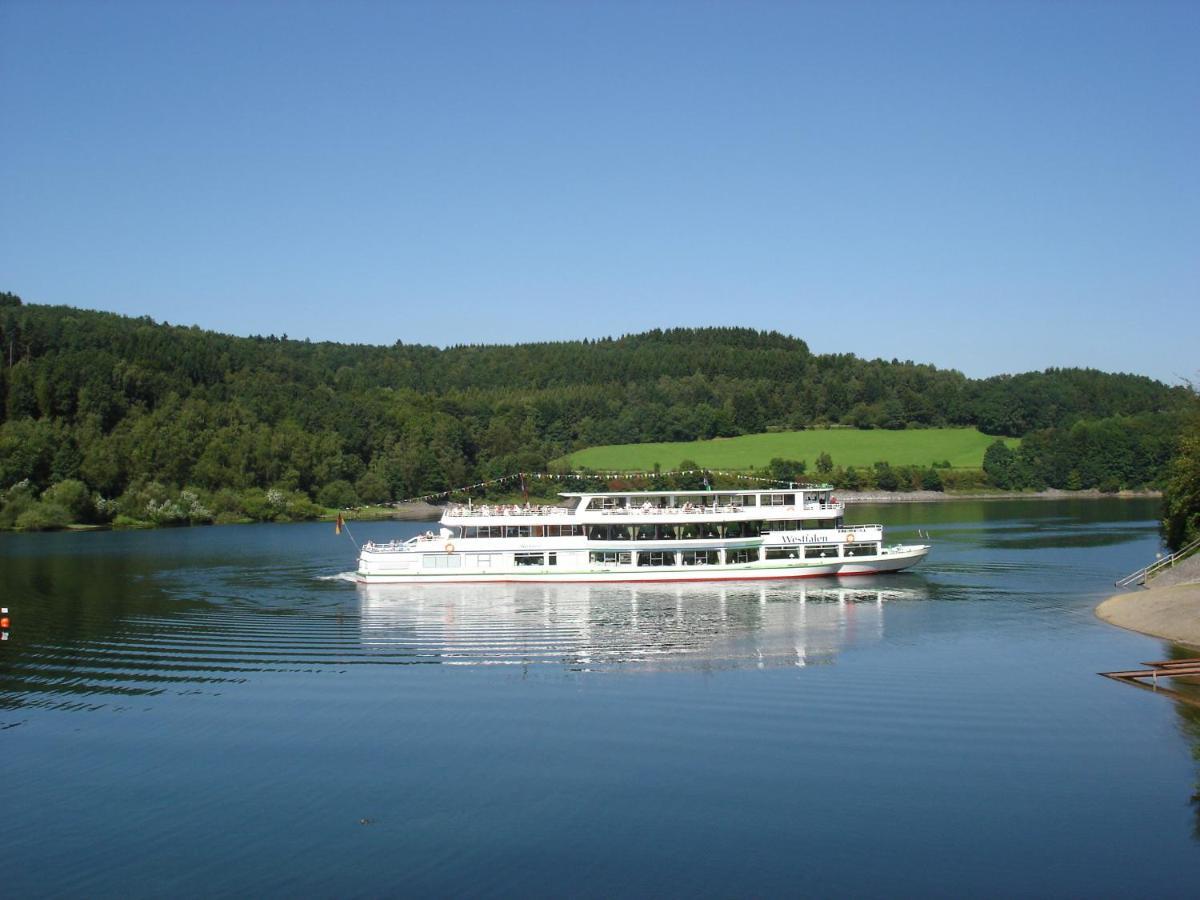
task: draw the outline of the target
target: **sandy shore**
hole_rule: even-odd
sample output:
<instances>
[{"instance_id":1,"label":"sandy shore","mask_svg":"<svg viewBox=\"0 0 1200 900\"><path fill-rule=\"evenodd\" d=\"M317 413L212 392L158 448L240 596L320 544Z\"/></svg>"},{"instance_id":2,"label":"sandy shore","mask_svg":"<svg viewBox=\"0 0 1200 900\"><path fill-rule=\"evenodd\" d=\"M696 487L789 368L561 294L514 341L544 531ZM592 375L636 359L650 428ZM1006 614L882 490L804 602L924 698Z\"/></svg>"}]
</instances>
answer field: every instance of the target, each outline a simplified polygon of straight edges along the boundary
<instances>
[{"instance_id":1,"label":"sandy shore","mask_svg":"<svg viewBox=\"0 0 1200 900\"><path fill-rule=\"evenodd\" d=\"M1096 615L1103 620L1120 627L1200 648L1200 554L1194 554L1151 578L1146 588L1109 598L1096 608Z\"/></svg>"},{"instance_id":2,"label":"sandy shore","mask_svg":"<svg viewBox=\"0 0 1200 900\"><path fill-rule=\"evenodd\" d=\"M1096 615L1103 620L1117 626L1191 646L1200 649L1200 584L1191 583L1141 590L1108 598L1096 608Z\"/></svg>"}]
</instances>

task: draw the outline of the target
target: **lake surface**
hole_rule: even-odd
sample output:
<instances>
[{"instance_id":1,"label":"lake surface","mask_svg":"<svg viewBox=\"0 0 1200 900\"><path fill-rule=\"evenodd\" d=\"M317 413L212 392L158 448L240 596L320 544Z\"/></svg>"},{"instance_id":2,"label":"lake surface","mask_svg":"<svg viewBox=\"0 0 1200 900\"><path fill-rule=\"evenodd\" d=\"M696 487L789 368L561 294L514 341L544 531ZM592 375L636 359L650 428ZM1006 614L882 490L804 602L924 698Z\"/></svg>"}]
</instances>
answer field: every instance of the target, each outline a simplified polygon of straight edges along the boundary
<instances>
[{"instance_id":1,"label":"lake surface","mask_svg":"<svg viewBox=\"0 0 1200 900\"><path fill-rule=\"evenodd\" d=\"M0 535L0 589L14 621L0 652L0 841L5 895L651 895L1194 895L1200 864L1200 710L1095 675L1178 653L1165 643L1101 624L1091 612L1116 578L1150 561L1157 548L1153 501L996 501L851 508L849 522L884 521L893 539L930 532L935 553L911 574L767 584L357 587L340 576L353 567L354 547L327 524L201 528L128 533ZM407 536L425 524L350 524L358 541Z\"/></svg>"}]
</instances>

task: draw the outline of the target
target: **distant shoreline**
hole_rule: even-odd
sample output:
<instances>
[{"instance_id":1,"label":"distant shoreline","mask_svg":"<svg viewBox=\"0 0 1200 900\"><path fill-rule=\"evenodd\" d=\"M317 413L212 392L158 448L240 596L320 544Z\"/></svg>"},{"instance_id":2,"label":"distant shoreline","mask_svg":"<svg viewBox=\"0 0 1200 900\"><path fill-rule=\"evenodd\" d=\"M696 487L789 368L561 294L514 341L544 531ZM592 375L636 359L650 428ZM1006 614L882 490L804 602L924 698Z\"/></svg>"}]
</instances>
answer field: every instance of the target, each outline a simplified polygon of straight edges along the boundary
<instances>
[{"instance_id":1,"label":"distant shoreline","mask_svg":"<svg viewBox=\"0 0 1200 900\"><path fill-rule=\"evenodd\" d=\"M935 503L982 500L1156 499L1162 496L1160 491L1123 491L1116 493L1103 493L1095 489L1072 491L1050 489L1045 491L1031 492L1010 491L951 493L928 491L899 492L861 491L835 491L836 498L850 506L872 504ZM440 520L444 507L424 502L415 502L341 510L340 514L349 522L394 521L432 522ZM140 521L136 526L114 526L110 524L88 524L72 523L60 529L46 529L43 533L57 531L80 532L142 530L177 527L200 527L200 523L190 526L185 523L157 525ZM294 520L333 522L339 512L332 510L318 517ZM0 533L40 533L36 531L21 532L15 529L0 529ZM255 524L249 520L218 524ZM550 501L554 498L536 498L537 502Z\"/></svg>"},{"instance_id":2,"label":"distant shoreline","mask_svg":"<svg viewBox=\"0 0 1200 900\"><path fill-rule=\"evenodd\" d=\"M952 493L933 491L892 492L870 491L834 491L837 498L849 505L869 503L891 503L946 502L964 500L1053 500L1076 499L1094 500L1105 499L1159 499L1163 495L1158 490L1128 490L1111 493L1105 493L1095 489L1072 491L1056 489L1048 489L1041 491L1005 491Z\"/></svg>"},{"instance_id":3,"label":"distant shoreline","mask_svg":"<svg viewBox=\"0 0 1200 900\"><path fill-rule=\"evenodd\" d=\"M1107 499L1159 499L1162 492L1150 490L1104 493L1096 489L1073 491L1050 489L1042 491L1005 491L950 493L934 491L891 492L834 490L837 499L849 505L876 503L911 503L986 500L1053 500L1076 499L1094 500ZM423 502L392 505L391 514L383 518L406 521L428 521L440 518L443 507ZM731 493L736 491L724 489L718 493ZM353 513L343 513L352 520ZM381 519L377 514L370 518Z\"/></svg>"}]
</instances>

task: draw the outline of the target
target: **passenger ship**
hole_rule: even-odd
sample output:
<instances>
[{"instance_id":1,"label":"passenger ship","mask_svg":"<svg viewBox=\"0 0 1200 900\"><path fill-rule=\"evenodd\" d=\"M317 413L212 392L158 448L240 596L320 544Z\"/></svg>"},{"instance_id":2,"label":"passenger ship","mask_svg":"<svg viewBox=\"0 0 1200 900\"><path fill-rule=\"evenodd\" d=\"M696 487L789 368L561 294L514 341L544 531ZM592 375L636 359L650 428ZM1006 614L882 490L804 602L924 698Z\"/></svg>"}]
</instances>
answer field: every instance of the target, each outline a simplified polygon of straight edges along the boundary
<instances>
[{"instance_id":1,"label":"passenger ship","mask_svg":"<svg viewBox=\"0 0 1200 900\"><path fill-rule=\"evenodd\" d=\"M403 542L364 544L359 555L357 580L362 583L543 582L640 582L769 579L878 574L906 569L926 557L929 545L884 545L881 524L844 526L844 508L828 485L740 492L686 491L591 493L563 493L561 505L454 505L446 507L437 532L429 531Z\"/></svg>"}]
</instances>

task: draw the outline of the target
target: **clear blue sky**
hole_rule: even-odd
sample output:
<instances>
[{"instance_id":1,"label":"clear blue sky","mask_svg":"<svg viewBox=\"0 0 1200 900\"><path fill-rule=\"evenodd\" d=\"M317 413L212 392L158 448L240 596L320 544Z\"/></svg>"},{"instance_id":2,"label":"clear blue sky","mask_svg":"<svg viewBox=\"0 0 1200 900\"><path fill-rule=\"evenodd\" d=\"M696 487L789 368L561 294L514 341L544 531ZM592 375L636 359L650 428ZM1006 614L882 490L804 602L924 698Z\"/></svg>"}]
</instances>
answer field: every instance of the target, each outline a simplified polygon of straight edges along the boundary
<instances>
[{"instance_id":1,"label":"clear blue sky","mask_svg":"<svg viewBox=\"0 0 1200 900\"><path fill-rule=\"evenodd\" d=\"M731 324L782 330L805 338L815 351L908 358L981 375L1067 364L1195 378L1200 360L1200 3L966 2L793 3L629 2L32 2L0 0L0 286L34 302L69 303L228 331L367 342L506 342L619 334L657 326Z\"/></svg>"}]
</instances>

